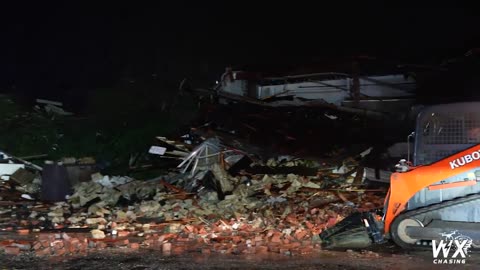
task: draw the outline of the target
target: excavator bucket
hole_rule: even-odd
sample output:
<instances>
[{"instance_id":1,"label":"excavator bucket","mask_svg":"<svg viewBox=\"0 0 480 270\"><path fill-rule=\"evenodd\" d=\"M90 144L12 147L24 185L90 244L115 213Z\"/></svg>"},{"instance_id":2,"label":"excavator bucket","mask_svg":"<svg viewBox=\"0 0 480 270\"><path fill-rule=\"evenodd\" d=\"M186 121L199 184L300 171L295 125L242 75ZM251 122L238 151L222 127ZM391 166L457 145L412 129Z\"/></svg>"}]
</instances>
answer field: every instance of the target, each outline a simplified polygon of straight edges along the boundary
<instances>
[{"instance_id":1,"label":"excavator bucket","mask_svg":"<svg viewBox=\"0 0 480 270\"><path fill-rule=\"evenodd\" d=\"M324 231L319 235L322 242L323 247L327 249L359 248L365 248L370 246L375 243L382 243L385 241L381 228L381 224L375 220L375 213L371 212L358 212L349 216L334 226Z\"/></svg>"}]
</instances>

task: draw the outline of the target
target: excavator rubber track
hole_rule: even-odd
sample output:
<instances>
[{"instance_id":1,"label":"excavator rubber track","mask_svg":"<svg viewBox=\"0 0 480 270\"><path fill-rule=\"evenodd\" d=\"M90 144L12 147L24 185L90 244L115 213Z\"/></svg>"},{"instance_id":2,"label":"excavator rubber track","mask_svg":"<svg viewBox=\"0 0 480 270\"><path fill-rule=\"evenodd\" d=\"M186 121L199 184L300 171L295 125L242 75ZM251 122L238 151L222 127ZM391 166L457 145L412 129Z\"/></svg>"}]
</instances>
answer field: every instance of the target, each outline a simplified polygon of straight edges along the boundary
<instances>
[{"instance_id":1,"label":"excavator rubber track","mask_svg":"<svg viewBox=\"0 0 480 270\"><path fill-rule=\"evenodd\" d=\"M478 249L480 246L480 223L458 222L439 220L435 220L435 216L439 216L440 211L451 210L461 207L480 207L480 194L474 194L447 201L408 211L398 216L392 223L390 235L393 241L401 247L407 249L427 249L431 250L431 240L440 240L445 239L437 232L454 229L458 233L470 237L473 241L473 248ZM420 224L417 229L423 230L425 236L429 234L430 238L435 237L437 239L419 239L413 244L404 242L399 234L399 226L401 222L407 220L407 219L416 221ZM419 235L423 234L417 233Z\"/></svg>"}]
</instances>

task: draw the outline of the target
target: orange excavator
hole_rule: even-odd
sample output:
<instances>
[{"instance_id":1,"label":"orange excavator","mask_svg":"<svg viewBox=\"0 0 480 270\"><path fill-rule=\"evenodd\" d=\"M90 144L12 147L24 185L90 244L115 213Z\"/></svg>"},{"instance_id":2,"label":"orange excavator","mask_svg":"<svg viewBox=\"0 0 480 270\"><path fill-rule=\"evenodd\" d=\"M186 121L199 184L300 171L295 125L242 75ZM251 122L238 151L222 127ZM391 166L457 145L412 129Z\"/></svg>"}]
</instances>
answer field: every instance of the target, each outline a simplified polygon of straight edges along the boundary
<instances>
[{"instance_id":1,"label":"orange excavator","mask_svg":"<svg viewBox=\"0 0 480 270\"><path fill-rule=\"evenodd\" d=\"M435 105L424 108L417 116L415 132L412 133L414 150L411 159L400 161L390 179L390 187L385 199L384 208L371 212L357 213L344 219L335 226L322 232L320 236L326 247L363 247L376 243L381 243L392 239L398 246L408 249L412 248L431 247L433 240L439 241L454 235L461 236L465 239L471 239L471 247L476 248L480 247L480 102L456 103Z\"/></svg>"}]
</instances>

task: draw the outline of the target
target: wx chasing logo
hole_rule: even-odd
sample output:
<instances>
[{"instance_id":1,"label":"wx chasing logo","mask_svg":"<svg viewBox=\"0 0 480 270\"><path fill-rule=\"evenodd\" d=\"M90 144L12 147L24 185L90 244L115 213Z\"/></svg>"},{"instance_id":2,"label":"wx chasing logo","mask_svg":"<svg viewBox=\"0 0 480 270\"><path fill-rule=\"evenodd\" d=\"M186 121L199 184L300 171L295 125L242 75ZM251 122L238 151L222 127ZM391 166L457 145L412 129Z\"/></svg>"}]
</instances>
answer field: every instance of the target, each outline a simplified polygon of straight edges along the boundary
<instances>
[{"instance_id":1,"label":"wx chasing logo","mask_svg":"<svg viewBox=\"0 0 480 270\"><path fill-rule=\"evenodd\" d=\"M445 239L443 239L437 242L436 240L432 240L433 264L465 264L466 258L469 252L473 241L470 237L463 235L459 233L456 230L449 233L443 233L439 234ZM439 259L440 251L442 256Z\"/></svg>"}]
</instances>

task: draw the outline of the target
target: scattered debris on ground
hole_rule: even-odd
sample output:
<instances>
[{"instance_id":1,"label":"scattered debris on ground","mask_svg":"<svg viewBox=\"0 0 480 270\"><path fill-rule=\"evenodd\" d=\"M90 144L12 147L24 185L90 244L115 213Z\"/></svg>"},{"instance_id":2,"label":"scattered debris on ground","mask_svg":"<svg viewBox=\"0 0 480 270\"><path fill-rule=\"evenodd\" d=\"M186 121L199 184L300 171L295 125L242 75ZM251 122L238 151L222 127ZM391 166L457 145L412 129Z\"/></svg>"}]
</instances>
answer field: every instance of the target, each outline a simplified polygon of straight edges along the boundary
<instances>
[{"instance_id":1,"label":"scattered debris on ground","mask_svg":"<svg viewBox=\"0 0 480 270\"><path fill-rule=\"evenodd\" d=\"M73 115L73 113L65 111L63 108L63 104L62 102L54 101L43 99L37 99L36 102L38 103L34 108L35 110L40 111L42 110L41 106L43 106L43 110L48 114L51 115L55 115L68 116Z\"/></svg>"},{"instance_id":2,"label":"scattered debris on ground","mask_svg":"<svg viewBox=\"0 0 480 270\"><path fill-rule=\"evenodd\" d=\"M265 160L259 159L256 155L226 144L217 137L194 139L184 136L179 140L170 140L164 137L157 137L157 145L149 149L149 154L161 158L177 160L177 166L164 175L149 179L138 179L128 176L103 175L93 167L88 170L90 178L66 170L70 166L92 166L96 161L92 158L66 158L56 161L48 161L43 168L5 155L1 166L3 176L0 185L0 249L7 254L33 253L39 256L77 254L85 254L90 250L111 248L150 249L161 250L163 254L190 252L244 254L276 252L283 254L307 254L321 248L320 233L327 228L332 227L353 212L376 209L382 206L385 189L370 189L364 185L364 174L360 169L359 160L368 154L368 150L351 156L338 163L319 162L288 156L271 157Z\"/></svg>"}]
</instances>

